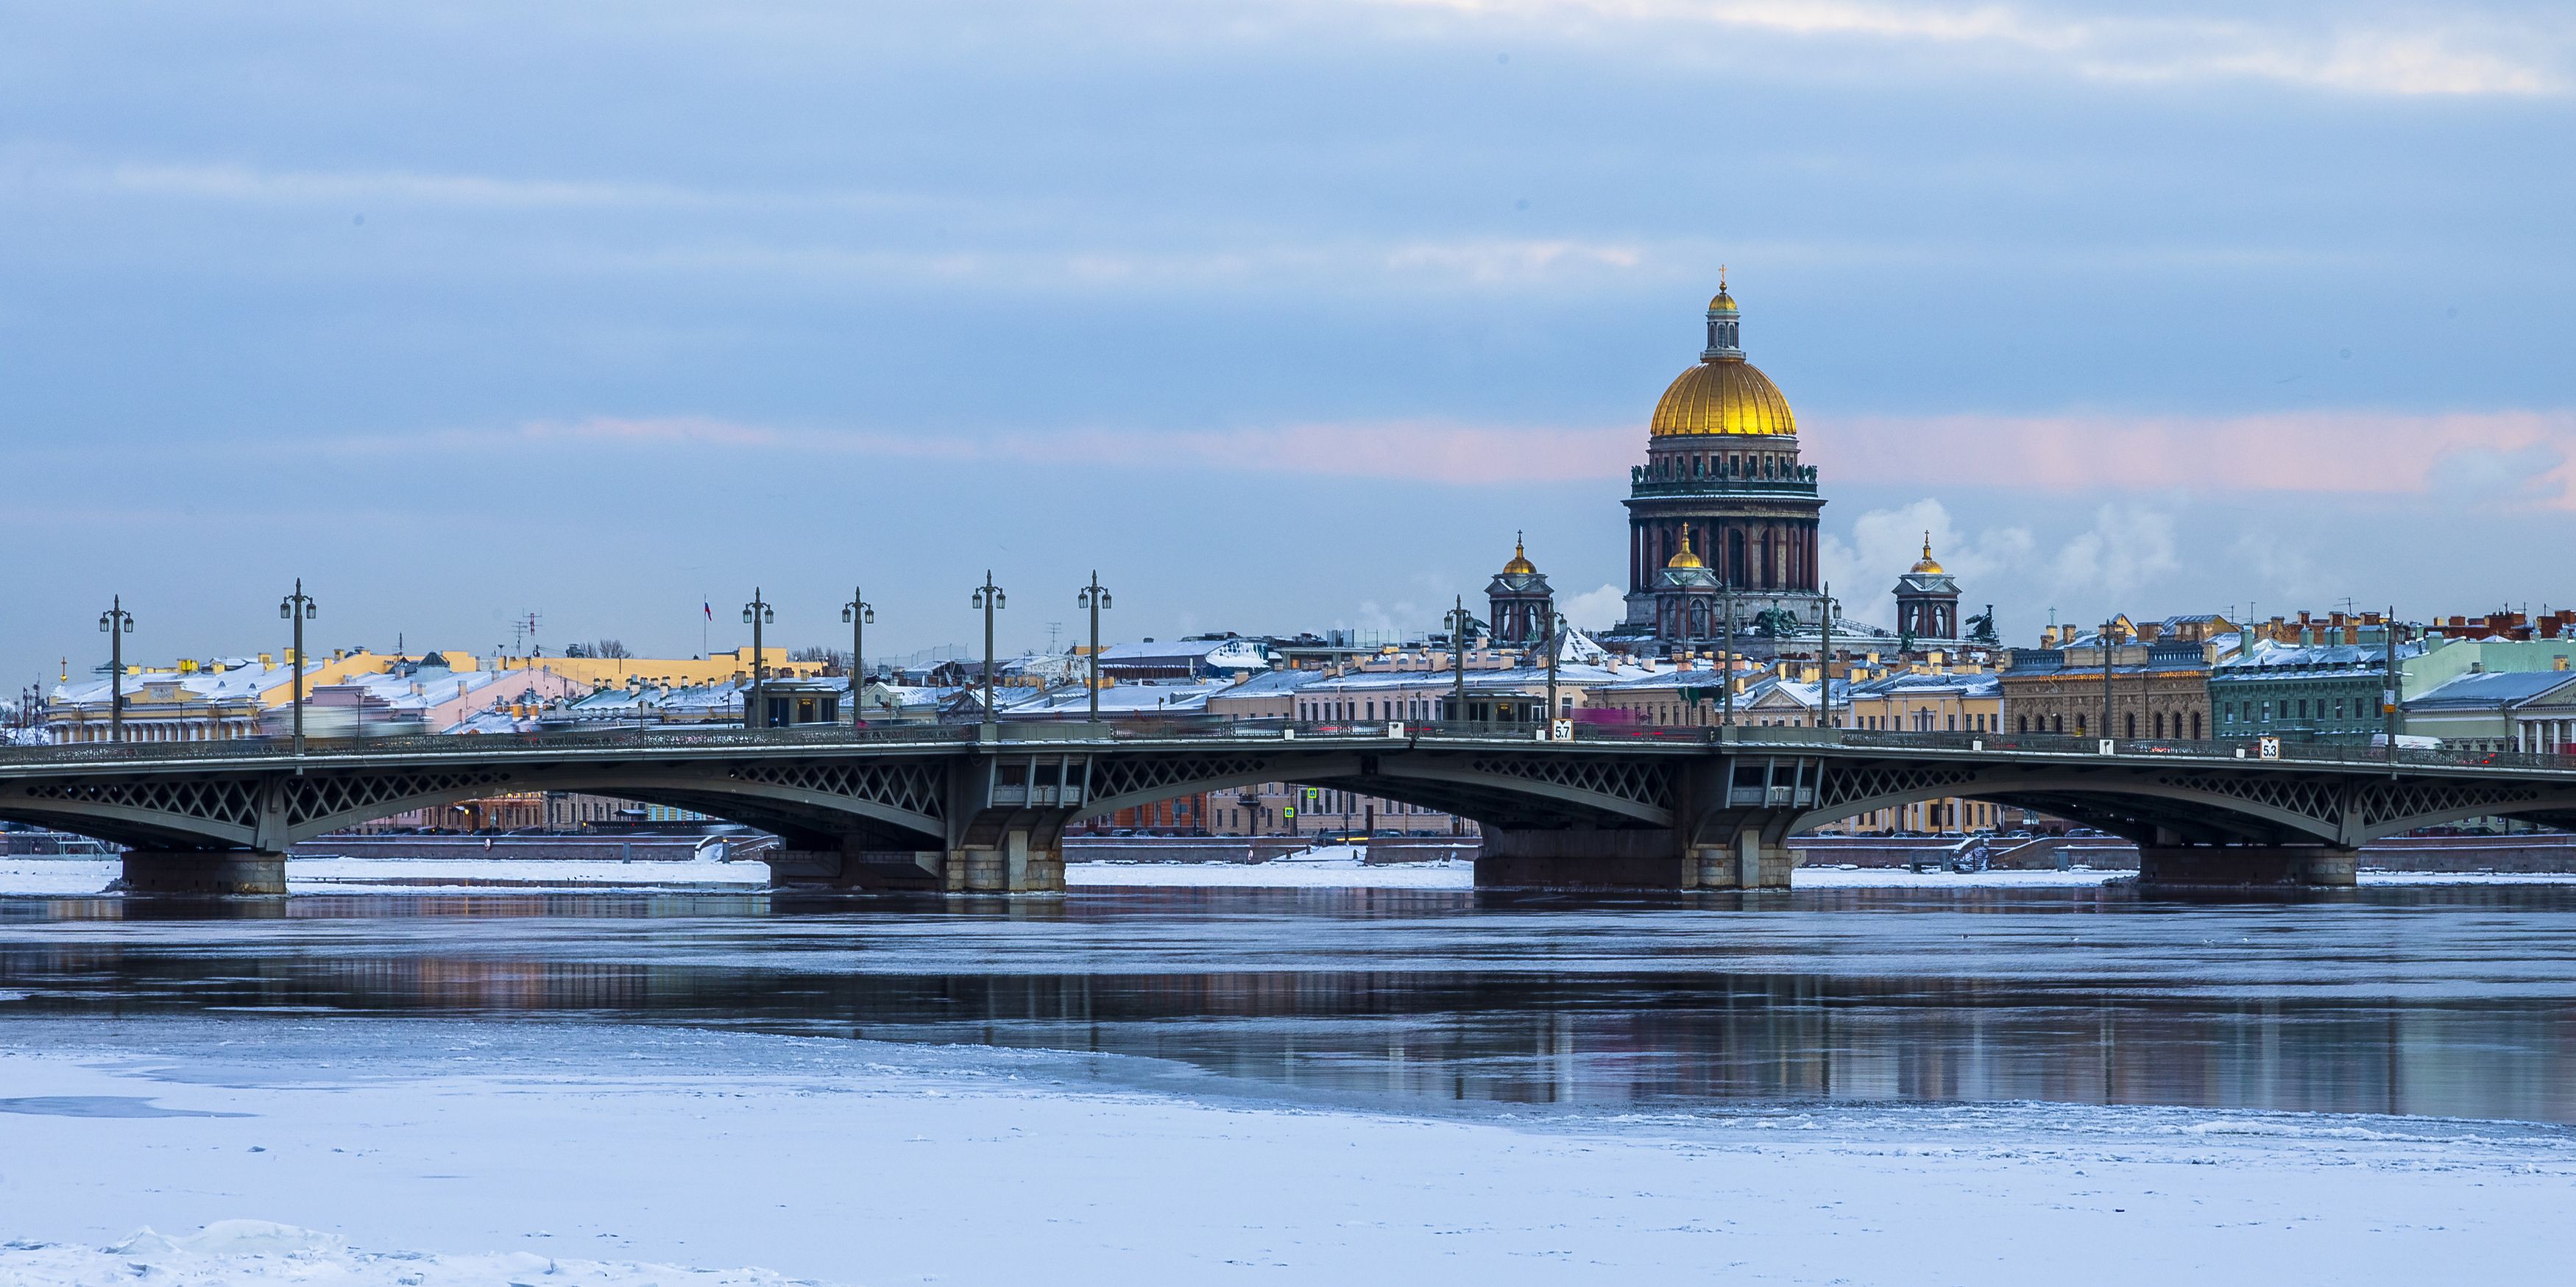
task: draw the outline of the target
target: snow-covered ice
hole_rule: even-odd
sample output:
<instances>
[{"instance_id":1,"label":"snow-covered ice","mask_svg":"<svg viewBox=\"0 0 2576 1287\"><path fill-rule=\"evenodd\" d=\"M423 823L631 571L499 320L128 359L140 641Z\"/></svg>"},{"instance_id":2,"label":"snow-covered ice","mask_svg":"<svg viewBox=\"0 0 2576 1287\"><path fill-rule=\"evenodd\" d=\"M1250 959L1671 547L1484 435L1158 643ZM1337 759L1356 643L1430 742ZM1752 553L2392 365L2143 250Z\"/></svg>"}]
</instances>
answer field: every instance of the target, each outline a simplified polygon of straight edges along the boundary
<instances>
[{"instance_id":1,"label":"snow-covered ice","mask_svg":"<svg viewBox=\"0 0 2576 1287\"><path fill-rule=\"evenodd\" d=\"M768 884L768 868L760 863L474 859L291 859L287 867L291 893L408 892L443 884L521 888L616 889L758 889ZM1355 888L1462 890L1473 888L1473 863L1462 859L1368 866L1354 853L1314 853L1296 860L1257 864L1077 862L1066 865L1070 888ZM1951 872L1809 866L1794 873L1797 888L2035 888L2096 886L2132 879L2136 873L2112 870ZM0 895L73 895L98 893L116 879L120 869L114 859L0 858ZM2576 883L2576 874L2410 873L2362 871L2363 885L2532 884Z\"/></svg>"},{"instance_id":2,"label":"snow-covered ice","mask_svg":"<svg viewBox=\"0 0 2576 1287\"><path fill-rule=\"evenodd\" d=\"M2576 1173L2576 1140L2558 1128L2461 1121L2062 1106L1784 1106L1704 1113L1368 1112L1135 1088L1116 1058L616 1027L349 1019L48 1024L0 1055L0 1218L16 1240L0 1250L0 1283L641 1283L774 1281L748 1269L701 1276L653 1266L750 1267L833 1283L1617 1283L1708 1281L2037 1284L2545 1282L2558 1279L2576 1244L2564 1210Z\"/></svg>"},{"instance_id":3,"label":"snow-covered ice","mask_svg":"<svg viewBox=\"0 0 2576 1287\"><path fill-rule=\"evenodd\" d=\"M59 1287L126 1287L137 1282L174 1282L219 1287L284 1284L360 1287L520 1287L533 1280L570 1287L684 1287L769 1287L798 1281L764 1270L709 1271L650 1263L555 1258L532 1252L443 1254L359 1251L335 1235L266 1221L220 1220L192 1234L167 1235L147 1227L107 1247L18 1241L0 1247L0 1284Z\"/></svg>"}]
</instances>

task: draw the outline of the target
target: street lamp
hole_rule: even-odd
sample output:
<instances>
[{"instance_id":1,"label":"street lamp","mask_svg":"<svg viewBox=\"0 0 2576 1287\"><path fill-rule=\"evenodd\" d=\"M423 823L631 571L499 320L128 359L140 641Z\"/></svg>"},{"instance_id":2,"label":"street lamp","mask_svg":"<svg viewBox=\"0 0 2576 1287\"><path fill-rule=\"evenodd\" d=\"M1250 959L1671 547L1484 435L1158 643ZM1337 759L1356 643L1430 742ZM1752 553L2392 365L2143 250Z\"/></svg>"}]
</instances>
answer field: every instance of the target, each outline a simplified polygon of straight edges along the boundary
<instances>
[{"instance_id":1,"label":"street lamp","mask_svg":"<svg viewBox=\"0 0 2576 1287\"><path fill-rule=\"evenodd\" d=\"M1466 688L1464 674L1465 638L1475 619L1463 606L1463 597L1458 597L1450 613L1445 616L1444 625L1451 635L1453 643L1453 703L1450 719L1463 722L1467 719Z\"/></svg>"},{"instance_id":2,"label":"street lamp","mask_svg":"<svg viewBox=\"0 0 2576 1287\"><path fill-rule=\"evenodd\" d=\"M2106 621L2102 627L2100 636L2103 665L2102 713L2103 718L2097 738L2105 740L2113 739L2114 698L2113 679L2113 622Z\"/></svg>"},{"instance_id":3,"label":"street lamp","mask_svg":"<svg viewBox=\"0 0 2576 1287\"><path fill-rule=\"evenodd\" d=\"M842 620L853 626L853 643L850 667L850 697L854 731L863 726L862 699L864 680L863 653L863 632L865 624L874 624L873 606L865 602L860 588L854 587L852 600L843 607Z\"/></svg>"},{"instance_id":4,"label":"street lamp","mask_svg":"<svg viewBox=\"0 0 2576 1287\"><path fill-rule=\"evenodd\" d=\"M110 741L117 744L122 742L122 677L124 670L121 658L121 637L133 629L132 615L121 608L121 596L112 596L112 607L99 618L99 630L111 635L111 688Z\"/></svg>"},{"instance_id":5,"label":"street lamp","mask_svg":"<svg viewBox=\"0 0 2576 1287\"><path fill-rule=\"evenodd\" d=\"M1006 594L994 583L989 568L985 582L971 593L971 606L982 611L984 618L984 661L982 677L983 722L990 724L996 721L994 702L994 673L996 666L994 651L994 613L1006 606Z\"/></svg>"},{"instance_id":6,"label":"street lamp","mask_svg":"<svg viewBox=\"0 0 2576 1287\"><path fill-rule=\"evenodd\" d=\"M1089 611L1090 639L1088 659L1088 719L1094 723L1099 721L1100 657L1100 612L1112 606L1110 593L1099 584L1095 569L1088 585L1078 593L1078 605Z\"/></svg>"},{"instance_id":7,"label":"street lamp","mask_svg":"<svg viewBox=\"0 0 2576 1287\"><path fill-rule=\"evenodd\" d=\"M774 622L774 609L763 598L760 588L755 586L755 598L743 607L742 621L752 626L752 661L751 686L745 710L746 731L769 726L764 705L762 627Z\"/></svg>"},{"instance_id":8,"label":"street lamp","mask_svg":"<svg viewBox=\"0 0 2576 1287\"><path fill-rule=\"evenodd\" d=\"M281 600L281 617L292 622L292 650L289 658L291 670L291 703L293 754L301 756L304 750L303 671L305 660L303 624L319 615L314 600L302 591L300 578L296 578L294 592Z\"/></svg>"},{"instance_id":9,"label":"street lamp","mask_svg":"<svg viewBox=\"0 0 2576 1287\"><path fill-rule=\"evenodd\" d=\"M1821 665L1820 706L1822 727L1839 727L1834 723L1831 686L1834 668L1832 653L1832 628L1837 605L1831 594L1830 582L1822 584L1820 661Z\"/></svg>"},{"instance_id":10,"label":"street lamp","mask_svg":"<svg viewBox=\"0 0 2576 1287\"><path fill-rule=\"evenodd\" d=\"M1558 673L1562 636L1567 627L1567 620L1562 613L1552 613L1547 644L1546 673L1547 700L1546 727L1549 741L1555 740L1555 724L1559 714Z\"/></svg>"}]
</instances>

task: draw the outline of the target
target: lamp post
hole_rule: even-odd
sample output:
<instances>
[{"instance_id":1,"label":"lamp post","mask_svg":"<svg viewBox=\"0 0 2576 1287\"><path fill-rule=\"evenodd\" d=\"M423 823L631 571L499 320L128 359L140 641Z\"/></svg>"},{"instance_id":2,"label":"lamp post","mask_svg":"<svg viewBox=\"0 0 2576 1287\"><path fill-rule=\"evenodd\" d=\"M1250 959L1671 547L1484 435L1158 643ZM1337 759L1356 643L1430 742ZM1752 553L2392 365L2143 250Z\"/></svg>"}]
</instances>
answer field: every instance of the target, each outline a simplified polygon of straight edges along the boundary
<instances>
[{"instance_id":1,"label":"lamp post","mask_svg":"<svg viewBox=\"0 0 2576 1287\"><path fill-rule=\"evenodd\" d=\"M1721 727L1731 729L1733 725L1733 642L1735 631L1733 584L1730 579L1721 582L1722 621L1720 626L1721 696Z\"/></svg>"},{"instance_id":2,"label":"lamp post","mask_svg":"<svg viewBox=\"0 0 2576 1287\"><path fill-rule=\"evenodd\" d=\"M2402 673L2399 668L2396 640L2396 625L2392 603L2383 618L2384 670L2385 675L2382 716L2385 757L2391 767L2392 781L2396 775L2402 696Z\"/></svg>"},{"instance_id":3,"label":"lamp post","mask_svg":"<svg viewBox=\"0 0 2576 1287\"><path fill-rule=\"evenodd\" d=\"M1834 667L1832 655L1832 631L1836 605L1831 595L1830 582L1822 585L1820 663L1820 707L1823 727L1839 727L1834 723L1831 686Z\"/></svg>"},{"instance_id":4,"label":"lamp post","mask_svg":"<svg viewBox=\"0 0 2576 1287\"><path fill-rule=\"evenodd\" d=\"M752 626L752 661L751 684L745 709L745 731L768 727L767 713L763 704L764 692L764 657L762 643L762 626L774 622L774 609L763 599L760 587L755 587L755 598L744 606L742 620Z\"/></svg>"},{"instance_id":5,"label":"lamp post","mask_svg":"<svg viewBox=\"0 0 2576 1287\"><path fill-rule=\"evenodd\" d=\"M292 648L289 660L291 671L291 693L292 747L294 755L301 756L304 751L304 688L302 674L305 662L303 623L318 616L317 604L301 590L301 580L297 577L293 593L281 600L281 617L292 621Z\"/></svg>"},{"instance_id":6,"label":"lamp post","mask_svg":"<svg viewBox=\"0 0 2576 1287\"><path fill-rule=\"evenodd\" d=\"M1467 719L1465 679L1464 675L1465 637L1474 620L1471 614L1464 609L1462 596L1455 599L1455 605L1445 619L1444 626L1452 634L1453 648L1453 703L1450 719L1462 722Z\"/></svg>"},{"instance_id":7,"label":"lamp post","mask_svg":"<svg viewBox=\"0 0 2576 1287\"><path fill-rule=\"evenodd\" d=\"M864 681L863 650L863 627L874 622L873 607L865 601L861 590L854 586L852 600L843 607L842 619L853 626L853 643L850 667L850 698L854 731L863 726L862 701Z\"/></svg>"},{"instance_id":8,"label":"lamp post","mask_svg":"<svg viewBox=\"0 0 2576 1287\"><path fill-rule=\"evenodd\" d=\"M2102 709L2103 717L2098 738L2104 740L2113 739L2113 644L2112 623L2107 621L2102 626L2101 636L2103 667Z\"/></svg>"},{"instance_id":9,"label":"lamp post","mask_svg":"<svg viewBox=\"0 0 2576 1287\"><path fill-rule=\"evenodd\" d=\"M1110 592L1100 585L1094 569L1089 584L1078 593L1078 605L1089 611L1090 644L1087 659L1088 719L1095 724L1099 721L1100 656L1100 612L1112 606Z\"/></svg>"},{"instance_id":10,"label":"lamp post","mask_svg":"<svg viewBox=\"0 0 2576 1287\"><path fill-rule=\"evenodd\" d=\"M122 678L124 670L121 658L121 641L123 633L130 633L134 627L132 615L121 608L121 596L112 596L112 607L99 618L99 630L111 635L111 686L110 743L122 743Z\"/></svg>"},{"instance_id":11,"label":"lamp post","mask_svg":"<svg viewBox=\"0 0 2576 1287\"><path fill-rule=\"evenodd\" d=\"M1560 613L1550 612L1551 618L1547 641L1546 676L1547 701L1546 728L1549 740L1555 740L1555 725L1559 711L1559 656L1562 636L1567 626L1567 619Z\"/></svg>"},{"instance_id":12,"label":"lamp post","mask_svg":"<svg viewBox=\"0 0 2576 1287\"><path fill-rule=\"evenodd\" d=\"M1006 595L995 583L988 568L985 582L973 591L970 604L984 613L984 662L982 676L983 722L990 725L997 720L994 704L994 673L996 666L994 651L994 613L1006 606Z\"/></svg>"}]
</instances>

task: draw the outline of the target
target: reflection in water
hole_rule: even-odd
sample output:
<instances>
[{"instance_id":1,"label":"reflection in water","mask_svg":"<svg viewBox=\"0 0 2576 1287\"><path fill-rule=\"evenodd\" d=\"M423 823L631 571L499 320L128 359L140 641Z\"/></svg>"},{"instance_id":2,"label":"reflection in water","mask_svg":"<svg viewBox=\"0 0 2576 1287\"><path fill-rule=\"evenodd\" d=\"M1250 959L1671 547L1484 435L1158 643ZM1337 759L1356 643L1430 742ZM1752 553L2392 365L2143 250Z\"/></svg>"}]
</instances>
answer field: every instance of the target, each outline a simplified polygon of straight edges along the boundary
<instances>
[{"instance_id":1,"label":"reflection in water","mask_svg":"<svg viewBox=\"0 0 2576 1287\"><path fill-rule=\"evenodd\" d=\"M1470 893L1178 891L1027 901L632 894L345 896L201 903L106 899L0 900L0 1016L217 1012L264 1015L417 1013L673 1023L780 1033L1066 1049L1158 1058L1277 1092L1379 1101L1681 1107L1739 1101L2032 1100L2437 1114L2576 1121L2576 956L2566 934L2576 890L2475 885L2257 905L2146 904L2119 890L1971 891L1837 890L1745 901L1508 899Z\"/></svg>"}]
</instances>

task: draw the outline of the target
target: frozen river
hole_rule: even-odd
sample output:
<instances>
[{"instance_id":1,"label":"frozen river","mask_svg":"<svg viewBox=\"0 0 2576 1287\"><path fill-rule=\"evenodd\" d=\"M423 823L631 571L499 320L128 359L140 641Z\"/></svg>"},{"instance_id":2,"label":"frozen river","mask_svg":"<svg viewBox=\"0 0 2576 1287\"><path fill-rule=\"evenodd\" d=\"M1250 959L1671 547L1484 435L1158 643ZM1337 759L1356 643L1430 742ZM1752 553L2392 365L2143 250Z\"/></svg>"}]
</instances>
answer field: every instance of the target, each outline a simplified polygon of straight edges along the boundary
<instances>
[{"instance_id":1,"label":"frozen river","mask_svg":"<svg viewBox=\"0 0 2576 1287\"><path fill-rule=\"evenodd\" d=\"M2396 886L2258 905L2140 901L2123 886L1824 887L1773 897L1608 902L1425 890L1146 889L1025 902L794 898L754 892L357 894L186 906L92 897L0 898L0 1143L15 1160L0 1185L20 1245L0 1265L45 1282L137 1261L244 1282L254 1261L329 1263L368 1283L429 1267L499 1283L531 1254L612 1283L741 1264L833 1281L1195 1281L1419 1280L1469 1270L1491 1281L1633 1281L1725 1267L1768 1281L2161 1281L2402 1280L2547 1266L2572 1250L2556 1215L2576 1193L2576 885ZM146 1223L174 1235L226 1218L282 1225L100 1251ZM414 1248L429 1260L377 1260L368 1248Z\"/></svg>"}]
</instances>

